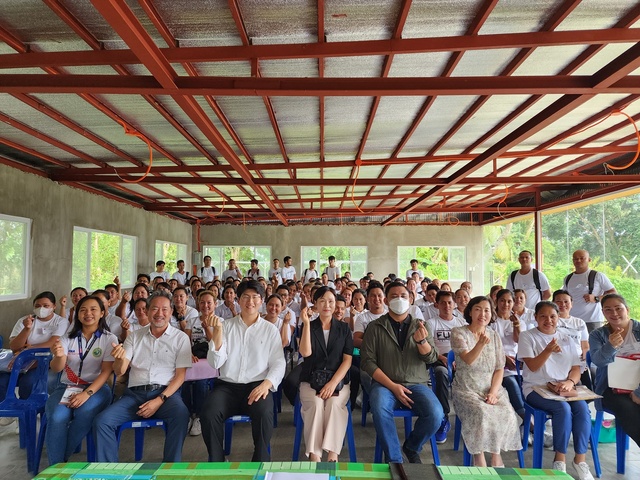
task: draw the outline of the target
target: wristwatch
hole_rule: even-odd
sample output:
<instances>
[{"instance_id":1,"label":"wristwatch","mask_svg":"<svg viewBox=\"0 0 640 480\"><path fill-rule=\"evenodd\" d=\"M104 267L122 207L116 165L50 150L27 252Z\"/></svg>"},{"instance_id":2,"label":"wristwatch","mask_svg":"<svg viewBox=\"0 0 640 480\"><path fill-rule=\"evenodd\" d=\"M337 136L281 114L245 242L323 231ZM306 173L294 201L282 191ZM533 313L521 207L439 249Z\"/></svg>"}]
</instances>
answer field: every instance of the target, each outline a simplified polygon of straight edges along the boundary
<instances>
[{"instance_id":1,"label":"wristwatch","mask_svg":"<svg viewBox=\"0 0 640 480\"><path fill-rule=\"evenodd\" d=\"M86 389L85 392L88 396L92 396L95 392L91 389Z\"/></svg>"},{"instance_id":2,"label":"wristwatch","mask_svg":"<svg viewBox=\"0 0 640 480\"><path fill-rule=\"evenodd\" d=\"M596 296L594 296L594 299L595 303L599 303L600 301L600 297Z\"/></svg>"},{"instance_id":3,"label":"wristwatch","mask_svg":"<svg viewBox=\"0 0 640 480\"><path fill-rule=\"evenodd\" d=\"M166 401L168 397L163 393L162 392L159 396L159 397L162 401L164 403Z\"/></svg>"},{"instance_id":4,"label":"wristwatch","mask_svg":"<svg viewBox=\"0 0 640 480\"><path fill-rule=\"evenodd\" d=\"M421 340L416 342L417 345L422 345L426 343L427 342L427 338L426 337Z\"/></svg>"}]
</instances>

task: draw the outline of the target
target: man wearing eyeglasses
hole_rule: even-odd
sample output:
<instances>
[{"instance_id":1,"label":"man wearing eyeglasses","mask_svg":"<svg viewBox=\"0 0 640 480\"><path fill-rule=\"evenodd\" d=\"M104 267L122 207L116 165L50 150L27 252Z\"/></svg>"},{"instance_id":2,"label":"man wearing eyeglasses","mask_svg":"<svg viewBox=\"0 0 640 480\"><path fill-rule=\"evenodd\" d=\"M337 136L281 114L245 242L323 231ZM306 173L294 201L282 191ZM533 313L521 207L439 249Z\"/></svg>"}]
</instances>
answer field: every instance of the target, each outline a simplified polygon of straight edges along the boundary
<instances>
[{"instance_id":1,"label":"man wearing eyeglasses","mask_svg":"<svg viewBox=\"0 0 640 480\"><path fill-rule=\"evenodd\" d=\"M240 283L237 292L240 314L223 322L220 318L213 316L204 320L205 327L213 333L209 344L208 361L212 367L220 370L220 374L212 391L207 398L201 412L202 435L209 454L209 461L224 462L223 439L225 419L235 415L248 415L251 419L254 450L252 461L257 462L270 461L269 446L273 430L273 398L272 393L276 391L285 373L285 360L282 351L282 342L278 328L258 315L265 294L263 286L254 279Z\"/></svg>"}]
</instances>

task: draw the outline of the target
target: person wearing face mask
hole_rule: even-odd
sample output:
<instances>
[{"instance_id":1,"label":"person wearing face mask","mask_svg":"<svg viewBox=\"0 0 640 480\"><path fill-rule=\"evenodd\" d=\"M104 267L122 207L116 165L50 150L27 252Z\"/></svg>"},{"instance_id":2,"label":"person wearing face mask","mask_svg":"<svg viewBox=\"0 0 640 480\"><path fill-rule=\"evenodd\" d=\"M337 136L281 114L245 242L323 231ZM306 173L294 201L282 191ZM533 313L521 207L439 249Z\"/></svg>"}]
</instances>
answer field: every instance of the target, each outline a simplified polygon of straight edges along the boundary
<instances>
[{"instance_id":1,"label":"person wearing face mask","mask_svg":"<svg viewBox=\"0 0 640 480\"><path fill-rule=\"evenodd\" d=\"M16 354L24 350L32 348L50 348L67 331L69 324L66 319L58 315L54 312L56 305L56 298L52 292L47 291L35 296L33 313L20 318L16 323L10 335L10 348ZM20 398L27 399L31 393L36 377L37 371L33 369L24 374L21 374L18 381L19 393ZM0 372L0 401L4 401L11 372ZM3 421L0 425L11 423L13 419Z\"/></svg>"},{"instance_id":2,"label":"person wearing face mask","mask_svg":"<svg viewBox=\"0 0 640 480\"><path fill-rule=\"evenodd\" d=\"M409 292L402 282L390 282L385 289L385 302L389 307L389 312L370 323L365 331L361 349L361 369L372 377L369 400L376 432L388 462L402 463L404 454L410 463L421 463L420 454L423 445L438 429L444 416L442 408L438 400L427 384L429 377L427 365L435 362L438 357L432 334L424 324L409 314ZM401 447L398 438L393 412L397 408L410 409L417 418L410 436Z\"/></svg>"}]
</instances>

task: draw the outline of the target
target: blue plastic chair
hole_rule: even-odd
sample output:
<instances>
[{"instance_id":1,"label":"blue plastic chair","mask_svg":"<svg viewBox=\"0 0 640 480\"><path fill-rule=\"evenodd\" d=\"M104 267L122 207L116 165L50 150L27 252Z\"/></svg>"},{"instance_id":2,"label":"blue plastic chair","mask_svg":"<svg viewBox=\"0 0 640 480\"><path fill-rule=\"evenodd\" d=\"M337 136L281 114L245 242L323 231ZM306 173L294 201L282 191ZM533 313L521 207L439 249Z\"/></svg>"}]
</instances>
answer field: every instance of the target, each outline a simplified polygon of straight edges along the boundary
<instances>
[{"instance_id":1,"label":"blue plastic chair","mask_svg":"<svg viewBox=\"0 0 640 480\"><path fill-rule=\"evenodd\" d=\"M36 348L23 351L16 357L12 369L5 399L0 404L0 417L15 417L19 418L20 444L25 446L27 451L27 468L29 472L37 473L36 456L36 451L38 439L37 430L37 416L44 414L45 405L48 397L47 388L47 381L50 361L52 356L50 350L46 348ZM26 399L17 398L15 392L21 371L28 368L36 360L36 379L30 396Z\"/></svg>"},{"instance_id":2,"label":"blue plastic chair","mask_svg":"<svg viewBox=\"0 0 640 480\"><path fill-rule=\"evenodd\" d=\"M411 410L403 409L395 409L393 413L393 417L399 417L404 418L405 440L408 439L412 429L412 421L413 413ZM434 433L430 440L434 464L438 467L440 464L439 455ZM382 447L380 443L377 434L374 453L374 463L381 463L383 455Z\"/></svg>"},{"instance_id":3,"label":"blue plastic chair","mask_svg":"<svg viewBox=\"0 0 640 480\"><path fill-rule=\"evenodd\" d=\"M299 459L299 455L303 428L303 423L301 415L301 402L297 396L294 407L294 424L296 428L295 432L293 452L292 457L292 461L296 463ZM348 445L349 453L349 461L353 463L357 462L357 458L355 444L355 439L353 429L351 409L351 404L349 400L346 406L348 413L348 419L345 438Z\"/></svg>"},{"instance_id":4,"label":"blue plastic chair","mask_svg":"<svg viewBox=\"0 0 640 480\"><path fill-rule=\"evenodd\" d=\"M619 474L625 474L625 462L626 452L629 448L629 438L616 422L616 469ZM599 459L598 449L600 432L602 427L605 412L615 416L611 411L603 408L601 399L594 402L596 409L596 417L593 425L592 432L594 456L598 454ZM588 368L591 368L591 357L590 352L587 352L586 361ZM601 477L600 464L595 467L597 476Z\"/></svg>"},{"instance_id":5,"label":"blue plastic chair","mask_svg":"<svg viewBox=\"0 0 640 480\"><path fill-rule=\"evenodd\" d=\"M532 417L534 422L533 443L533 468L541 469L543 462L545 423L553 417L543 410L537 409L529 404L525 399L524 403L525 411L525 415L523 425L525 425L525 434L527 426L530 424ZM590 441L595 471L597 477L601 477L601 468L596 440L593 427L591 430ZM516 357L516 371L518 378L522 378L518 359ZM527 451L528 443L525 435L523 441L523 451ZM525 398L523 392L523 399ZM522 391L521 383L520 387Z\"/></svg>"},{"instance_id":6,"label":"blue plastic chair","mask_svg":"<svg viewBox=\"0 0 640 480\"><path fill-rule=\"evenodd\" d=\"M249 416L241 415L238 415L227 418L225 421L224 438L224 453L227 457L231 452L232 437L233 427L236 423L251 423L251 419ZM270 453L270 444L267 449Z\"/></svg>"},{"instance_id":7,"label":"blue plastic chair","mask_svg":"<svg viewBox=\"0 0 640 480\"><path fill-rule=\"evenodd\" d=\"M118 445L120 444L121 436L124 430L129 429L134 429L135 438L134 445L134 456L136 463L142 459L144 446L144 433L147 429L157 427L163 428L166 435L167 428L163 420L159 419L146 419L144 420L139 420L126 422L119 427L117 431L117 439ZM88 445L88 455L90 450Z\"/></svg>"}]
</instances>

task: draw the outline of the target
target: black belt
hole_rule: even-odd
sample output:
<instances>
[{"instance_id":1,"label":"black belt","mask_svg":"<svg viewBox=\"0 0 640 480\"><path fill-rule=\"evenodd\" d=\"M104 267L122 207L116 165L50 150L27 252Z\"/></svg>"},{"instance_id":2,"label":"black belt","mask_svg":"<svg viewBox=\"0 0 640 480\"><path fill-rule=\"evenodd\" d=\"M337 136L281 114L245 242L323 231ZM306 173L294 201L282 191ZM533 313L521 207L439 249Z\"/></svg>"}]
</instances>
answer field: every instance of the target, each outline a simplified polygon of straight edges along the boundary
<instances>
[{"instance_id":1,"label":"black belt","mask_svg":"<svg viewBox=\"0 0 640 480\"><path fill-rule=\"evenodd\" d=\"M167 387L167 385L155 384L150 384L146 385L141 385L130 387L129 388L130 390L135 391L151 391L159 389L163 389Z\"/></svg>"}]
</instances>

